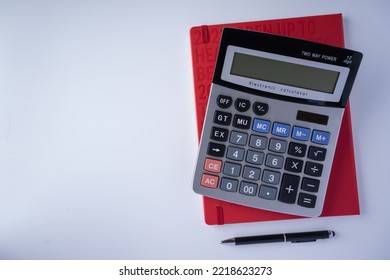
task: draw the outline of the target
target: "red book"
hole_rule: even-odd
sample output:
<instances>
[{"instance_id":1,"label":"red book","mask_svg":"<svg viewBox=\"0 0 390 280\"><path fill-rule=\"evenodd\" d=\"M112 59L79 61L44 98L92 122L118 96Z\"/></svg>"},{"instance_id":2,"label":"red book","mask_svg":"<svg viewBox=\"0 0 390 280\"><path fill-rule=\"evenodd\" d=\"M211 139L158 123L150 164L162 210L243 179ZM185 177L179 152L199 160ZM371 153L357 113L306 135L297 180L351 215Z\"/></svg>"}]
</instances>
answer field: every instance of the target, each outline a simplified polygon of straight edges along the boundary
<instances>
[{"instance_id":1,"label":"red book","mask_svg":"<svg viewBox=\"0 0 390 280\"><path fill-rule=\"evenodd\" d=\"M192 27L190 31L195 97L198 136L200 140L216 59L221 35L224 27L238 28L271 33L319 42L344 48L344 39L342 14L325 15L294 18L213 25L205 25ZM360 214L354 154L350 108L349 104L347 104L342 122L324 206L321 216L357 215ZM209 225L235 223L252 222L302 218L301 217L252 208L218 200L211 198L203 197L205 221Z\"/></svg>"}]
</instances>

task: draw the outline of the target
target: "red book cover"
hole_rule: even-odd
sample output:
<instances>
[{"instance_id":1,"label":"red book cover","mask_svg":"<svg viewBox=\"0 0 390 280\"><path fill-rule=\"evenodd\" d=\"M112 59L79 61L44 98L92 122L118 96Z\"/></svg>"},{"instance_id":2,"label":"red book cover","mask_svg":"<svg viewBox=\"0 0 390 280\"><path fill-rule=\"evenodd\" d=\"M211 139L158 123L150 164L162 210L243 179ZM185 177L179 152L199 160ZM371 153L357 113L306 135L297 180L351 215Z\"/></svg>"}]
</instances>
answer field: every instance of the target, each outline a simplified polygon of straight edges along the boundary
<instances>
[{"instance_id":1,"label":"red book cover","mask_svg":"<svg viewBox=\"0 0 390 280\"><path fill-rule=\"evenodd\" d=\"M205 25L192 27L190 31L191 47L194 83L198 139L200 140L206 110L209 93L221 35L224 27L238 28L271 33L319 42L344 48L344 37L342 15L338 14L325 15L249 22L213 25ZM321 216L357 215L360 214L354 154L350 108L349 104L347 104L342 122L324 206ZM210 225L219 225L233 223L254 222L300 218L301 217L247 207L206 197L203 197L205 222Z\"/></svg>"}]
</instances>

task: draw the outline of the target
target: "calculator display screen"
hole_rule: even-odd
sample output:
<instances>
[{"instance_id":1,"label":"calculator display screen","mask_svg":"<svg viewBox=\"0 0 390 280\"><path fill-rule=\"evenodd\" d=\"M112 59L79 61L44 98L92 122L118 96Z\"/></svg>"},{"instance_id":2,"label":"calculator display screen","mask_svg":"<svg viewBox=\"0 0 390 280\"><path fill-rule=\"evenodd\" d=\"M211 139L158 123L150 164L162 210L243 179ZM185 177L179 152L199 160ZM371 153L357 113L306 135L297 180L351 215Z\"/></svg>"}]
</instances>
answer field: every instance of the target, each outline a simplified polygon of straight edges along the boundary
<instances>
[{"instance_id":1,"label":"calculator display screen","mask_svg":"<svg viewBox=\"0 0 390 280\"><path fill-rule=\"evenodd\" d=\"M343 92L349 73L350 69L346 67L329 63L323 60L314 60L308 59L303 56L299 57L283 55L229 45L227 48L221 75L222 80L263 92L302 99L318 101L339 102Z\"/></svg>"},{"instance_id":2,"label":"calculator display screen","mask_svg":"<svg viewBox=\"0 0 390 280\"><path fill-rule=\"evenodd\" d=\"M333 94L340 72L303 65L272 59L236 52L234 55L230 74L281 84Z\"/></svg>"}]
</instances>

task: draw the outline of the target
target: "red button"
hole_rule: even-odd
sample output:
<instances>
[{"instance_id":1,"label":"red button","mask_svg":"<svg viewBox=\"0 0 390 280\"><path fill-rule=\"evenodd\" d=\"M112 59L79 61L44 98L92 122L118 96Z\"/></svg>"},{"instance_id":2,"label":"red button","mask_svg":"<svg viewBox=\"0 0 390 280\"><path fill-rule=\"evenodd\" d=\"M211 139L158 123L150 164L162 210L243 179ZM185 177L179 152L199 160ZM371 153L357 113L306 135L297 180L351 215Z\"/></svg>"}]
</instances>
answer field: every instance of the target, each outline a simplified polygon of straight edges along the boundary
<instances>
[{"instance_id":1,"label":"red button","mask_svg":"<svg viewBox=\"0 0 390 280\"><path fill-rule=\"evenodd\" d=\"M203 174L201 180L201 185L210 188L217 188L218 184L219 177L207 174Z\"/></svg>"},{"instance_id":2,"label":"red button","mask_svg":"<svg viewBox=\"0 0 390 280\"><path fill-rule=\"evenodd\" d=\"M222 161L206 158L204 166L204 169L211 172L218 173L221 171L222 163Z\"/></svg>"}]
</instances>

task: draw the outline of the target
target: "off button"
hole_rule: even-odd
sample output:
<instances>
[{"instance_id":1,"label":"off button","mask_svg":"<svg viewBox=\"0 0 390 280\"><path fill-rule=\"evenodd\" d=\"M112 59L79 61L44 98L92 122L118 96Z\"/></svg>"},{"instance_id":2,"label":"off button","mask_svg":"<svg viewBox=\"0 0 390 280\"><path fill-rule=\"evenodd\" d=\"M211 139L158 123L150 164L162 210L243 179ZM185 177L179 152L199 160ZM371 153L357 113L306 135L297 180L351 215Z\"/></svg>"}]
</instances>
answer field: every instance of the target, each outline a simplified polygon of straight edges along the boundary
<instances>
[{"instance_id":1,"label":"off button","mask_svg":"<svg viewBox=\"0 0 390 280\"><path fill-rule=\"evenodd\" d=\"M217 98L217 104L220 108L225 109L229 108L231 105L233 101L232 102L232 97L224 95L219 95Z\"/></svg>"}]
</instances>

